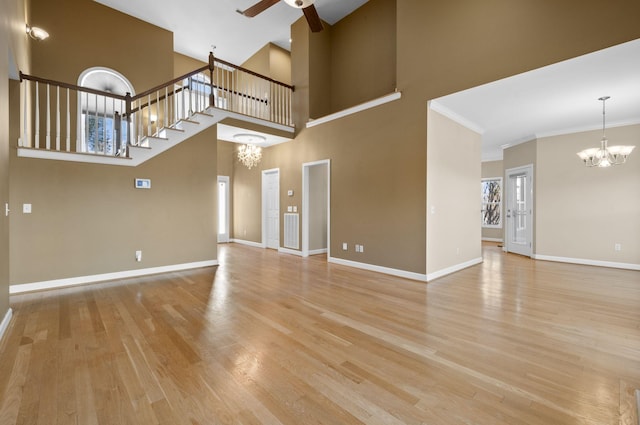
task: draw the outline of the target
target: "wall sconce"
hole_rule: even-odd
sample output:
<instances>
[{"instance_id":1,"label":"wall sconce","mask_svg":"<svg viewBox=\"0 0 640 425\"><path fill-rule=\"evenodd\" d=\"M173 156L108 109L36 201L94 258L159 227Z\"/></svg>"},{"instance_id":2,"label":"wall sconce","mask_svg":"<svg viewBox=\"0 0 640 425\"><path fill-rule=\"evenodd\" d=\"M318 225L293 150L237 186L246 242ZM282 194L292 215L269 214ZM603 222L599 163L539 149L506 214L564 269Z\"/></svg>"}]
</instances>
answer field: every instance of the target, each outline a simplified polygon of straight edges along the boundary
<instances>
[{"instance_id":1,"label":"wall sconce","mask_svg":"<svg viewBox=\"0 0 640 425\"><path fill-rule=\"evenodd\" d=\"M157 115L151 114L149 118L151 123L151 124L155 124L158 118Z\"/></svg>"},{"instance_id":2,"label":"wall sconce","mask_svg":"<svg viewBox=\"0 0 640 425\"><path fill-rule=\"evenodd\" d=\"M41 41L49 37L49 33L43 29L38 27L33 27L27 24L26 27L26 32L29 36L35 40L40 41Z\"/></svg>"}]
</instances>

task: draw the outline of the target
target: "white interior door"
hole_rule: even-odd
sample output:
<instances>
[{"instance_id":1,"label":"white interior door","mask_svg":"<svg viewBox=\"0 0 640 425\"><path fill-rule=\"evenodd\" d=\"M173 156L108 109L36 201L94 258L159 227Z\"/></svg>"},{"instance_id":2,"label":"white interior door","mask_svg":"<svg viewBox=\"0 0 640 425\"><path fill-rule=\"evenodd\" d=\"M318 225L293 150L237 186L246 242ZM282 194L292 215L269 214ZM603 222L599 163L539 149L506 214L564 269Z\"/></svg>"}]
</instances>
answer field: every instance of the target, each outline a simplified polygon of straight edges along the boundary
<instances>
[{"instance_id":1,"label":"white interior door","mask_svg":"<svg viewBox=\"0 0 640 425\"><path fill-rule=\"evenodd\" d=\"M263 204L263 245L268 248L279 249L279 169L274 170L266 170L262 172Z\"/></svg>"},{"instance_id":2,"label":"white interior door","mask_svg":"<svg viewBox=\"0 0 640 425\"><path fill-rule=\"evenodd\" d=\"M527 166L506 170L507 183L506 187L507 191L506 220L506 238L505 249L506 251L528 256L532 256L533 198L533 168L531 164Z\"/></svg>"},{"instance_id":3,"label":"white interior door","mask_svg":"<svg viewBox=\"0 0 640 425\"><path fill-rule=\"evenodd\" d=\"M230 191L229 188L229 176L218 176L217 182L218 210L218 243L225 243L229 242L230 213L229 196Z\"/></svg>"}]
</instances>

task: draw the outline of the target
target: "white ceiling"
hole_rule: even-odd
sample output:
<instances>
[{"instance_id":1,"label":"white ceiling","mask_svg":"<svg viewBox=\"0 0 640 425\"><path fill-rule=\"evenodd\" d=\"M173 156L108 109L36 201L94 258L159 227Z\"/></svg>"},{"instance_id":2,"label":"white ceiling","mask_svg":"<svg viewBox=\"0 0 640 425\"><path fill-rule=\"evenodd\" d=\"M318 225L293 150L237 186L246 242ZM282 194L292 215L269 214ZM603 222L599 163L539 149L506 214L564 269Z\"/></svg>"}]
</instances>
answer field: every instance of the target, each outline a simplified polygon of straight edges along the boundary
<instances>
[{"instance_id":1,"label":"white ceiling","mask_svg":"<svg viewBox=\"0 0 640 425\"><path fill-rule=\"evenodd\" d=\"M301 10L293 8L282 1L253 18L246 18L235 10L244 10L258 2L257 0L95 0L100 3L173 32L175 51L206 62L211 46L216 46L215 56L235 64L240 65L266 44L272 42L290 51L290 25L304 15ZM368 1L369 0L316 0L314 4L321 18L332 25Z\"/></svg>"},{"instance_id":2,"label":"white ceiling","mask_svg":"<svg viewBox=\"0 0 640 425\"><path fill-rule=\"evenodd\" d=\"M606 95L611 97L606 103L606 127L640 123L640 39L633 41L467 90L433 100L430 107L481 133L483 141L482 152L483 160L502 159L502 146L510 146L540 137L602 128L602 102L597 99ZM598 146L600 139L593 139L593 147ZM625 143L612 140L612 144L630 144Z\"/></svg>"}]
</instances>

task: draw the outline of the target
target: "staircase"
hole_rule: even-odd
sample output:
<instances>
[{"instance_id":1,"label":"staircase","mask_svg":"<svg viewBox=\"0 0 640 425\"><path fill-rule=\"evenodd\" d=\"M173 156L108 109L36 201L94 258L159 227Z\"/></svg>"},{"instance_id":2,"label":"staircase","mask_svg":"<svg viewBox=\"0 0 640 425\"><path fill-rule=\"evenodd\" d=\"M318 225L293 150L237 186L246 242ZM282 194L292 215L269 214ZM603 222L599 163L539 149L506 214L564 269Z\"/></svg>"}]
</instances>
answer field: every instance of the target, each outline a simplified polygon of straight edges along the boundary
<instances>
[{"instance_id":1,"label":"staircase","mask_svg":"<svg viewBox=\"0 0 640 425\"><path fill-rule=\"evenodd\" d=\"M291 102L293 87L216 58L210 53L208 65L134 96L128 93L121 95L21 74L21 134L18 144L18 156L22 157L125 166L137 166L223 120L233 120L235 126L247 123L278 135L286 134L293 137L294 129L291 116ZM77 99L78 111L74 111L73 102Z\"/></svg>"}]
</instances>

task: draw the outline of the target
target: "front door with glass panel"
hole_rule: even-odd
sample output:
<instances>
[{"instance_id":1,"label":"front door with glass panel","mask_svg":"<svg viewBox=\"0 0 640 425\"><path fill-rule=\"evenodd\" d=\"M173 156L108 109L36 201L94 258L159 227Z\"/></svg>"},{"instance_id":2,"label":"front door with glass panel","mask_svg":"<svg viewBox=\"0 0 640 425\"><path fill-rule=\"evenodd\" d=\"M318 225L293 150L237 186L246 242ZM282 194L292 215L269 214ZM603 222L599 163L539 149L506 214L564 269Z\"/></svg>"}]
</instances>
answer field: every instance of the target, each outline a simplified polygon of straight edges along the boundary
<instances>
[{"instance_id":1,"label":"front door with glass panel","mask_svg":"<svg viewBox=\"0 0 640 425\"><path fill-rule=\"evenodd\" d=\"M533 195L532 179L533 171L533 167L529 164L528 166L511 169L506 171L507 182L506 187L507 191L505 249L506 251L528 256L532 256L532 243L533 207L532 203Z\"/></svg>"}]
</instances>

